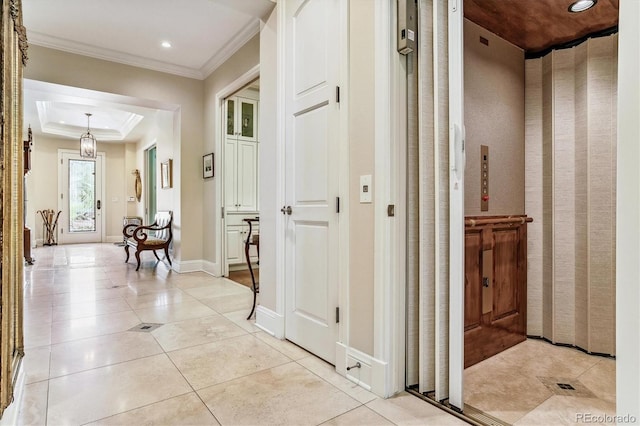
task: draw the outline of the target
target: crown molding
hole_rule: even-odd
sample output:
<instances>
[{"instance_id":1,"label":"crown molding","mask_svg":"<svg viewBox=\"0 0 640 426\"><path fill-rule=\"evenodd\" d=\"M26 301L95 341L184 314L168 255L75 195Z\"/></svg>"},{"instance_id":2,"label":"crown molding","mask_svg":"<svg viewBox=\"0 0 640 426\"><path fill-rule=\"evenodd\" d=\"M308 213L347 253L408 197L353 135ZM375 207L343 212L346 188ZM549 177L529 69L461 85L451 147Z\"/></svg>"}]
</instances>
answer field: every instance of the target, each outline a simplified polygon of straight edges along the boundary
<instances>
[{"instance_id":1,"label":"crown molding","mask_svg":"<svg viewBox=\"0 0 640 426\"><path fill-rule=\"evenodd\" d=\"M205 64L200 70L201 75L205 78L209 76L219 67L256 35L260 30L260 20L256 19L244 28L233 37L229 43L228 43L210 59Z\"/></svg>"},{"instance_id":2,"label":"crown molding","mask_svg":"<svg viewBox=\"0 0 640 426\"><path fill-rule=\"evenodd\" d=\"M100 48L82 43L52 36L47 35L33 31L29 31L28 36L29 43L35 45L104 60L157 71L194 79L203 80L204 76L200 70L162 62L108 49Z\"/></svg>"}]
</instances>

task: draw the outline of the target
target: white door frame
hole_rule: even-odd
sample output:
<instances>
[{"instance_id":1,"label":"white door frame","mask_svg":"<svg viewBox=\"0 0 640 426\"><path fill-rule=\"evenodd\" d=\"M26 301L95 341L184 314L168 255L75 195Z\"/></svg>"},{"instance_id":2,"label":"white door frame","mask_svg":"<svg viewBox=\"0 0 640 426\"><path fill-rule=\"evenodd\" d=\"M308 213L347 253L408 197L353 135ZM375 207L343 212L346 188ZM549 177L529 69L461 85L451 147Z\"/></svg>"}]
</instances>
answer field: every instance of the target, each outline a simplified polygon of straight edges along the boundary
<instances>
[{"instance_id":1,"label":"white door frame","mask_svg":"<svg viewBox=\"0 0 640 426\"><path fill-rule=\"evenodd\" d=\"M464 354L464 266L465 235L464 224L464 171L465 167L464 96L464 77L463 2L459 0L449 0L448 11L449 92L449 194L450 200L449 225L449 330L449 404L460 409L464 408L463 390Z\"/></svg>"},{"instance_id":2,"label":"white door frame","mask_svg":"<svg viewBox=\"0 0 640 426\"><path fill-rule=\"evenodd\" d=\"M101 158L102 166L102 172L100 189L101 191L101 217L100 222L101 226L100 237L100 242L105 242L106 213L105 213L107 204L105 199L106 193L106 157L105 152L98 151L97 156ZM65 206L66 200L61 199L60 195L63 188L63 184L64 180L61 172L58 172L58 210L61 211L66 208ZM78 154L78 150L64 149L59 148L57 156L58 166L58 170L60 171L62 165L62 154ZM66 224L65 229L69 227ZM64 191L68 192L68 188ZM58 227L62 226L59 223Z\"/></svg>"},{"instance_id":3,"label":"white door frame","mask_svg":"<svg viewBox=\"0 0 640 426\"><path fill-rule=\"evenodd\" d=\"M375 262L374 281L374 369L371 387L373 392L384 397L388 397L405 389L405 320L406 254L405 245L406 213L405 178L407 133L406 124L406 58L396 51L397 3L383 0L376 0L375 7L375 88L375 167L374 174L375 232L374 255ZM395 217L388 217L387 207L391 204L395 205Z\"/></svg>"},{"instance_id":4,"label":"white door frame","mask_svg":"<svg viewBox=\"0 0 640 426\"><path fill-rule=\"evenodd\" d=\"M218 271L214 272L215 275L225 276L228 272L228 267L226 263L226 233L222 211L225 202L224 195L224 178L225 174L224 165L224 147L226 131L225 115L223 114L225 110L225 99L238 91L259 77L259 72L260 66L257 64L231 83L226 86L216 93L214 102L215 108L214 117L215 123L220 127L216 133L215 148L214 170L218 171L218 175L215 181L216 203L217 208L214 210L215 230L217 238L216 257L216 262Z\"/></svg>"},{"instance_id":5,"label":"white door frame","mask_svg":"<svg viewBox=\"0 0 640 426\"><path fill-rule=\"evenodd\" d=\"M640 126L637 119L640 114L640 88L637 77L640 67L638 59L638 44L640 40L640 3L635 0L621 0L620 4L619 27L618 100L617 108L618 114L616 224L616 403L619 423L635 423L640 416L640 366L640 342L638 336L638 328L640 324L640 314L637 308L640 301L638 282L640 278L640 267L637 260L640 255L640 226L638 219L640 212L640 174L638 167L640 152L637 141L640 136Z\"/></svg>"}]
</instances>

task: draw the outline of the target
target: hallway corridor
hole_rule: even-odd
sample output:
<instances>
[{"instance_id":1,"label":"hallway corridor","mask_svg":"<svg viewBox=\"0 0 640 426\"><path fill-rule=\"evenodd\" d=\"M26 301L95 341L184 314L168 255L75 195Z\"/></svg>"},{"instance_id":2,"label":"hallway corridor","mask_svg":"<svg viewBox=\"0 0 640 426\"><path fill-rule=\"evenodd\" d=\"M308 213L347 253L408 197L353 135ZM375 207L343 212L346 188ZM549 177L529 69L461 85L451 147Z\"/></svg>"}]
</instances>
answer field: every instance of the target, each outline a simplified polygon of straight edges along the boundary
<instances>
[{"instance_id":1,"label":"hallway corridor","mask_svg":"<svg viewBox=\"0 0 640 426\"><path fill-rule=\"evenodd\" d=\"M25 268L24 310L25 330L24 388L22 399L14 402L13 409L18 409L19 425L78 425L85 424L116 425L256 425L260 424L315 425L465 424L458 419L406 393L384 401L333 372L333 367L287 341L280 341L261 331L245 318L251 307L252 293L244 286L203 273L176 274L149 253L143 253L141 271L135 272L135 263L124 264L124 249L112 244L86 244L38 248L34 250L35 264Z\"/></svg>"}]
</instances>

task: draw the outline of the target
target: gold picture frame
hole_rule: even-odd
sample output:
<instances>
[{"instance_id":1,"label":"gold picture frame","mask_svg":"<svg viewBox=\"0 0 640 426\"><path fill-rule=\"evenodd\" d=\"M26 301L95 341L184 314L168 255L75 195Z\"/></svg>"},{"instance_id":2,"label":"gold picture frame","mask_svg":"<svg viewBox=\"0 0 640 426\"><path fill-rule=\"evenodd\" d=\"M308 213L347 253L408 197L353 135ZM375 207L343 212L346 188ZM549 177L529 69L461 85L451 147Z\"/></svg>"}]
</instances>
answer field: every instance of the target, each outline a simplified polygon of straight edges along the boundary
<instances>
[{"instance_id":1,"label":"gold picture frame","mask_svg":"<svg viewBox=\"0 0 640 426\"><path fill-rule=\"evenodd\" d=\"M168 159L167 161L161 163L160 168L161 184L161 188L165 189L168 188L172 188L172 159Z\"/></svg>"}]
</instances>

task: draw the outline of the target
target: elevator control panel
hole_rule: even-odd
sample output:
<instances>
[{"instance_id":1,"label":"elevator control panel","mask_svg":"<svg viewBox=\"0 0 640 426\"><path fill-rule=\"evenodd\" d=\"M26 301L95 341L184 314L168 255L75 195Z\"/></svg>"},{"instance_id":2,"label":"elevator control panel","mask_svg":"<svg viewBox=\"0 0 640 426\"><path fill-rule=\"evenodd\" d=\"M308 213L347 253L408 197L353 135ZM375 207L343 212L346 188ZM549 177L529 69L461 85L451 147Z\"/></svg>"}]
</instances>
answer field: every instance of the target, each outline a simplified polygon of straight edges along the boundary
<instances>
[{"instance_id":1,"label":"elevator control panel","mask_svg":"<svg viewBox=\"0 0 640 426\"><path fill-rule=\"evenodd\" d=\"M480 169L481 173L481 177L480 181L481 185L480 191L481 203L481 211L489 211L489 150L487 145L481 145L481 165Z\"/></svg>"}]
</instances>

